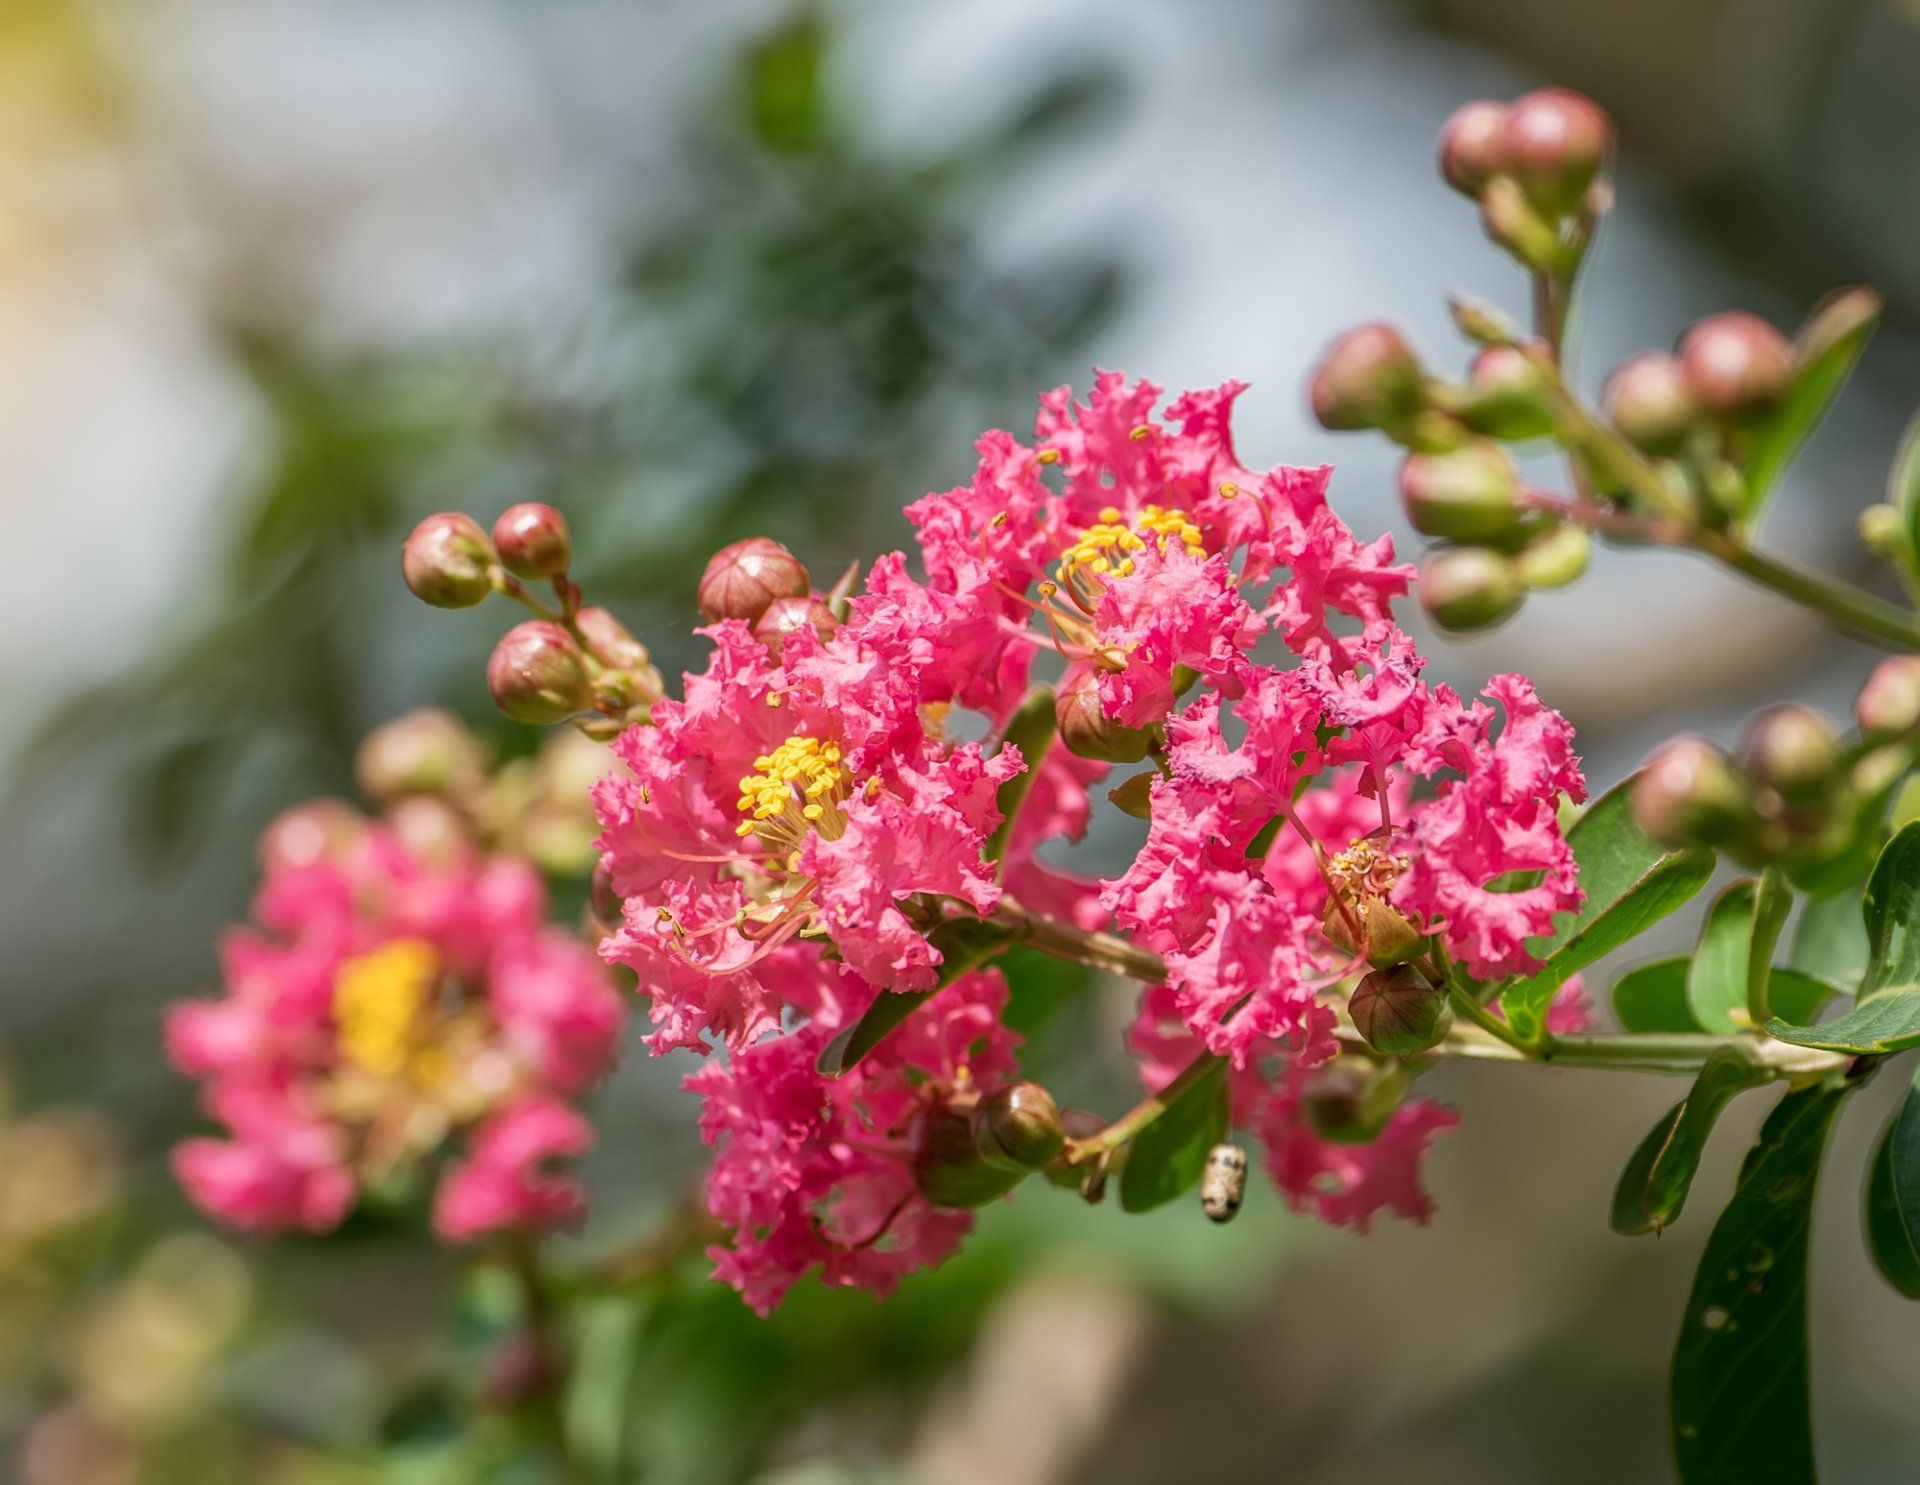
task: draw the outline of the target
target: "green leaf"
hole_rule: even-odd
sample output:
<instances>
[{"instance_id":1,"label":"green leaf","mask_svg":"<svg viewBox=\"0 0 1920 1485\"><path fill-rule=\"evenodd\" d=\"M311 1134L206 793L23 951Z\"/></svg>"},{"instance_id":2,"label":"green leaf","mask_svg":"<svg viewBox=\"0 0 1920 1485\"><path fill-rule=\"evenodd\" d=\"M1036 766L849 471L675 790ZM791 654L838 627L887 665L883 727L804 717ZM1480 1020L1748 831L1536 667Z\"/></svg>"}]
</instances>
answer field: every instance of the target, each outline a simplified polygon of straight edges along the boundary
<instances>
[{"instance_id":1,"label":"green leaf","mask_svg":"<svg viewBox=\"0 0 1920 1485\"><path fill-rule=\"evenodd\" d=\"M1908 425L1889 475L1887 502L1900 510L1904 517L1910 546L1916 558L1920 558L1920 413L1916 413Z\"/></svg>"},{"instance_id":2,"label":"green leaf","mask_svg":"<svg viewBox=\"0 0 1920 1485\"><path fill-rule=\"evenodd\" d=\"M1612 990L1613 1007L1623 1030L1630 1032L1698 1032L1704 1029L1695 1018L1687 999L1687 982L1691 956L1680 955L1637 966L1621 976Z\"/></svg>"},{"instance_id":3,"label":"green leaf","mask_svg":"<svg viewBox=\"0 0 1920 1485\"><path fill-rule=\"evenodd\" d=\"M1767 1032L1776 1039L1812 1048L1863 1055L1896 1053L1920 1045L1920 989L1889 990L1857 1005L1849 1014L1834 1021L1816 1025L1793 1025L1777 1017L1768 1023Z\"/></svg>"},{"instance_id":4,"label":"green leaf","mask_svg":"<svg viewBox=\"0 0 1920 1485\"><path fill-rule=\"evenodd\" d=\"M1227 1137L1230 1121L1225 1063L1219 1063L1133 1140L1120 1176L1119 1203L1126 1212L1144 1212L1179 1197L1199 1182L1209 1150Z\"/></svg>"},{"instance_id":5,"label":"green leaf","mask_svg":"<svg viewBox=\"0 0 1920 1485\"><path fill-rule=\"evenodd\" d=\"M943 955L936 990L883 991L859 1019L841 1031L822 1050L815 1065L824 1076L839 1077L855 1068L921 1005L963 974L990 959L1012 941L1009 929L975 919L953 919L938 925L928 936L929 942Z\"/></svg>"},{"instance_id":6,"label":"green leaf","mask_svg":"<svg viewBox=\"0 0 1920 1485\"><path fill-rule=\"evenodd\" d=\"M1735 1094L1764 1080L1741 1054L1730 1047L1720 1047L1706 1060L1689 1094L1659 1122L1637 1148L1620 1177L1613 1200L1611 1226L1624 1236L1660 1231L1679 1217L1715 1120Z\"/></svg>"},{"instance_id":7,"label":"green leaf","mask_svg":"<svg viewBox=\"0 0 1920 1485\"><path fill-rule=\"evenodd\" d=\"M1722 889L1707 913L1688 977L1688 1000L1697 1022L1709 1032L1728 1033L1748 1029L1745 1019L1748 962L1759 885L1755 879L1742 879Z\"/></svg>"},{"instance_id":8,"label":"green leaf","mask_svg":"<svg viewBox=\"0 0 1920 1485\"><path fill-rule=\"evenodd\" d=\"M1752 1485L1756 1482L1813 1482L1814 1477L1807 1343L1807 1268L1810 1229L1817 1171L1834 1118L1848 1088L1816 1086L1788 1094L1769 1116L1742 1167L1735 1193L1713 1229L1697 1269L1673 1358L1670 1380L1670 1439L1682 1485Z\"/></svg>"},{"instance_id":9,"label":"green leaf","mask_svg":"<svg viewBox=\"0 0 1920 1485\"><path fill-rule=\"evenodd\" d=\"M1865 1226L1870 1254L1886 1280L1907 1298L1920 1299L1920 1071L1916 1071L1915 1079L1879 1143L1870 1168L1865 1205Z\"/></svg>"},{"instance_id":10,"label":"green leaf","mask_svg":"<svg viewBox=\"0 0 1920 1485\"><path fill-rule=\"evenodd\" d=\"M1530 950L1547 961L1541 971L1508 987L1501 1001L1510 1024L1522 1037L1537 1037L1555 993L1574 973L1633 938L1696 895L1715 867L1712 852L1701 850L1669 852L1650 841L1633 822L1629 809L1630 779L1598 800L1567 834L1587 897L1579 911L1565 914L1552 933L1531 941Z\"/></svg>"},{"instance_id":11,"label":"green leaf","mask_svg":"<svg viewBox=\"0 0 1920 1485\"><path fill-rule=\"evenodd\" d=\"M1025 769L999 786L995 801L1002 821L989 837L983 850L986 861L997 863L1002 860L1021 807L1036 778L1046 754L1053 742L1057 728L1054 691L1046 685L1034 686L1001 731L1001 747L1016 746L1026 764Z\"/></svg>"},{"instance_id":12,"label":"green leaf","mask_svg":"<svg viewBox=\"0 0 1920 1485\"><path fill-rule=\"evenodd\" d=\"M1797 924L1788 961L1793 968L1841 986L1858 986L1869 964L1869 944L1859 897L1852 890L1831 896L1808 899Z\"/></svg>"},{"instance_id":13,"label":"green leaf","mask_svg":"<svg viewBox=\"0 0 1920 1485\"><path fill-rule=\"evenodd\" d=\"M1746 464L1746 516L1751 517L1764 503L1769 491L1825 416L1847 380L1878 323L1882 305L1879 294L1864 288L1850 288L1831 293L1818 305L1801 331L1794 348L1795 372L1780 406L1760 429Z\"/></svg>"},{"instance_id":14,"label":"green leaf","mask_svg":"<svg viewBox=\"0 0 1920 1485\"><path fill-rule=\"evenodd\" d=\"M1920 936L1912 932L1920 917L1920 821L1901 828L1882 850L1869 877L1863 900L1863 914L1868 937L1869 963L1859 991L1861 1000L1890 988L1920 986Z\"/></svg>"},{"instance_id":15,"label":"green leaf","mask_svg":"<svg viewBox=\"0 0 1920 1485\"><path fill-rule=\"evenodd\" d=\"M1775 965L1772 971L1769 994L1771 1009L1780 1019L1796 1025L1809 1025L1829 1001L1846 993L1839 985L1799 971Z\"/></svg>"},{"instance_id":16,"label":"green leaf","mask_svg":"<svg viewBox=\"0 0 1920 1485\"><path fill-rule=\"evenodd\" d=\"M1747 962L1744 1009L1748 1026L1763 1026L1771 1015L1769 993L1773 956L1793 903L1793 892L1779 872L1771 867L1761 875L1755 899Z\"/></svg>"}]
</instances>

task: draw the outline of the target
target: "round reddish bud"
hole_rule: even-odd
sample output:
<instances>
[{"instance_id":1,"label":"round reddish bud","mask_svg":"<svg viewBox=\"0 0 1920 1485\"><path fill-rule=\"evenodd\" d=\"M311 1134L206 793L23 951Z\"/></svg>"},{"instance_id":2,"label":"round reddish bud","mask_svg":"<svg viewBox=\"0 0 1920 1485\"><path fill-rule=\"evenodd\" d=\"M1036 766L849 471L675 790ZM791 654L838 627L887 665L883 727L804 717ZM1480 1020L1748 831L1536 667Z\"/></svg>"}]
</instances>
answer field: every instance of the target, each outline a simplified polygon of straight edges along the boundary
<instances>
[{"instance_id":1,"label":"round reddish bud","mask_svg":"<svg viewBox=\"0 0 1920 1485\"><path fill-rule=\"evenodd\" d=\"M1584 95L1559 87L1527 93L1511 105L1506 118L1504 137L1508 168L1541 210L1560 216L1577 209L1605 162L1613 142L1613 126L1606 112Z\"/></svg>"},{"instance_id":2,"label":"round reddish bud","mask_svg":"<svg viewBox=\"0 0 1920 1485\"><path fill-rule=\"evenodd\" d=\"M1788 802L1802 802L1819 797L1836 778L1841 755L1831 724L1816 711L1800 704L1784 704L1761 711L1748 724L1743 739L1740 762L1751 781L1773 789Z\"/></svg>"},{"instance_id":3,"label":"round reddish bud","mask_svg":"<svg viewBox=\"0 0 1920 1485\"><path fill-rule=\"evenodd\" d=\"M557 723L591 705L594 694L584 658L569 632L557 622L530 619L509 630L496 645L488 664L487 680L492 695L500 710L513 720L539 725Z\"/></svg>"},{"instance_id":4,"label":"round reddish bud","mask_svg":"<svg viewBox=\"0 0 1920 1485\"><path fill-rule=\"evenodd\" d=\"M362 815L342 800L322 798L289 808L274 817L263 832L256 850L260 864L265 872L302 867L341 858L363 838L368 823Z\"/></svg>"},{"instance_id":5,"label":"round reddish bud","mask_svg":"<svg viewBox=\"0 0 1920 1485\"><path fill-rule=\"evenodd\" d=\"M1470 388L1454 409L1456 416L1479 433L1498 439L1517 441L1547 436L1555 430L1555 415L1548 399L1554 380L1541 360L1519 345L1495 345L1484 348L1472 362L1469 373Z\"/></svg>"},{"instance_id":6,"label":"round reddish bud","mask_svg":"<svg viewBox=\"0 0 1920 1485\"><path fill-rule=\"evenodd\" d=\"M440 868L452 867L467 858L474 846L472 830L466 817L445 799L427 795L415 795L397 801L383 813L382 822L415 860Z\"/></svg>"},{"instance_id":7,"label":"round reddish bud","mask_svg":"<svg viewBox=\"0 0 1920 1485\"><path fill-rule=\"evenodd\" d=\"M699 585L698 600L702 614L711 621L735 618L752 625L758 621L777 598L804 598L811 592L811 578L806 568L783 544L766 537L749 537L719 550L709 562Z\"/></svg>"},{"instance_id":8,"label":"round reddish bud","mask_svg":"<svg viewBox=\"0 0 1920 1485\"><path fill-rule=\"evenodd\" d=\"M999 1088L985 1100L975 1115L975 1140L977 1150L989 1163L1023 1172L1041 1169L1054 1159L1064 1146L1065 1136L1058 1107L1048 1090L1036 1083L1024 1080Z\"/></svg>"},{"instance_id":9,"label":"round reddish bud","mask_svg":"<svg viewBox=\"0 0 1920 1485\"><path fill-rule=\"evenodd\" d=\"M1311 383L1310 398L1315 417L1329 430L1346 431L1403 424L1421 409L1423 402L1423 371L1416 355L1396 328L1376 321L1356 327L1336 339L1322 357Z\"/></svg>"},{"instance_id":10,"label":"round reddish bud","mask_svg":"<svg viewBox=\"0 0 1920 1485\"><path fill-rule=\"evenodd\" d=\"M1632 811L1641 830L1656 842L1671 847L1732 844L1744 837L1755 820L1748 786L1727 756L1707 739L1689 736L1672 740L1654 754L1633 782Z\"/></svg>"},{"instance_id":11,"label":"round reddish bud","mask_svg":"<svg viewBox=\"0 0 1920 1485\"><path fill-rule=\"evenodd\" d=\"M1590 563L1593 544L1591 537L1583 527L1567 524L1558 527L1528 545L1514 560L1521 581L1530 589L1551 589L1566 586L1585 573Z\"/></svg>"},{"instance_id":12,"label":"round reddish bud","mask_svg":"<svg viewBox=\"0 0 1920 1485\"><path fill-rule=\"evenodd\" d=\"M1462 631L1490 627L1506 619L1519 607L1525 592L1514 563L1502 554L1481 547L1465 547L1432 553L1423 564L1419 580L1419 594L1422 605L1435 622L1447 629Z\"/></svg>"},{"instance_id":13,"label":"round reddish bud","mask_svg":"<svg viewBox=\"0 0 1920 1485\"><path fill-rule=\"evenodd\" d=\"M1025 1170L990 1164L976 1148L972 1122L968 1117L943 1107L926 1110L916 1122L911 1140L913 1172L920 1191L935 1206L957 1208L979 1207L1001 1196L1019 1182Z\"/></svg>"},{"instance_id":14,"label":"round reddish bud","mask_svg":"<svg viewBox=\"0 0 1920 1485\"><path fill-rule=\"evenodd\" d=\"M754 635L776 659L782 654L786 636L799 630L811 628L823 643L831 639L838 627L838 621L825 600L809 596L776 599L769 605L754 626Z\"/></svg>"},{"instance_id":15,"label":"round reddish bud","mask_svg":"<svg viewBox=\"0 0 1920 1485\"><path fill-rule=\"evenodd\" d=\"M614 886L610 866L603 856L596 861L589 878L589 900L592 913L596 921L611 928L619 925L623 920L624 902Z\"/></svg>"},{"instance_id":16,"label":"round reddish bud","mask_svg":"<svg viewBox=\"0 0 1920 1485\"><path fill-rule=\"evenodd\" d=\"M1450 186L1469 197L1477 198L1492 178L1508 167L1507 133L1509 106L1490 100L1477 100L1463 105L1452 114L1441 131L1438 150L1439 171Z\"/></svg>"},{"instance_id":17,"label":"round reddish bud","mask_svg":"<svg viewBox=\"0 0 1920 1485\"><path fill-rule=\"evenodd\" d=\"M1882 740L1920 728L1920 656L1906 655L1886 659L1876 666L1856 699L1854 713L1862 733L1872 740Z\"/></svg>"},{"instance_id":18,"label":"round reddish bud","mask_svg":"<svg viewBox=\"0 0 1920 1485\"><path fill-rule=\"evenodd\" d=\"M1445 1037L1453 1021L1446 991L1431 985L1415 968L1403 964L1369 973L1354 990L1349 1002L1349 1014L1359 1035L1377 1051L1390 1056L1410 1056L1428 1050Z\"/></svg>"},{"instance_id":19,"label":"round reddish bud","mask_svg":"<svg viewBox=\"0 0 1920 1485\"><path fill-rule=\"evenodd\" d=\"M523 502L510 507L493 523L492 538L502 564L518 577L531 580L549 579L563 574L571 562L571 537L567 521L556 508L541 502Z\"/></svg>"},{"instance_id":20,"label":"round reddish bud","mask_svg":"<svg viewBox=\"0 0 1920 1485\"><path fill-rule=\"evenodd\" d=\"M1124 726L1106 715L1098 685L1098 672L1089 666L1078 666L1064 676L1055 698L1056 733L1062 745L1076 756L1110 762L1138 762L1146 756L1152 737L1147 729Z\"/></svg>"},{"instance_id":21,"label":"round reddish bud","mask_svg":"<svg viewBox=\"0 0 1920 1485\"><path fill-rule=\"evenodd\" d=\"M1384 1062L1361 1054L1342 1053L1307 1075L1300 1105L1311 1129L1319 1138L1336 1143L1364 1144L1379 1136L1410 1085L1402 1063Z\"/></svg>"},{"instance_id":22,"label":"round reddish bud","mask_svg":"<svg viewBox=\"0 0 1920 1485\"><path fill-rule=\"evenodd\" d=\"M1780 400L1793 376L1792 352L1786 338L1774 327L1749 312L1730 312L1703 319L1688 329L1680 341L1678 357L1687 385L1700 407L1713 416L1726 419L1748 418L1766 412Z\"/></svg>"},{"instance_id":23,"label":"round reddish bud","mask_svg":"<svg viewBox=\"0 0 1920 1485\"><path fill-rule=\"evenodd\" d=\"M363 796L379 805L410 795L462 793L478 785L484 777L486 758L481 744L455 715L443 709L420 709L384 723L367 735L356 752L354 764L355 780Z\"/></svg>"},{"instance_id":24,"label":"round reddish bud","mask_svg":"<svg viewBox=\"0 0 1920 1485\"><path fill-rule=\"evenodd\" d=\"M1512 534L1522 516L1520 479L1507 451L1498 445L1481 439L1447 454L1412 454L1401 465L1399 483L1405 509L1415 529L1426 535L1462 541L1497 540Z\"/></svg>"},{"instance_id":25,"label":"round reddish bud","mask_svg":"<svg viewBox=\"0 0 1920 1485\"><path fill-rule=\"evenodd\" d=\"M1700 409L1680 363L1664 353L1648 352L1628 359L1611 372L1603 391L1603 406L1614 427L1630 442L1647 453L1658 455L1675 452L1700 420Z\"/></svg>"},{"instance_id":26,"label":"round reddish bud","mask_svg":"<svg viewBox=\"0 0 1920 1485\"><path fill-rule=\"evenodd\" d=\"M496 555L485 533L469 516L458 512L442 512L426 517L415 527L403 547L402 561L404 581L416 597L433 606L452 609L474 606L492 593L491 568Z\"/></svg>"}]
</instances>

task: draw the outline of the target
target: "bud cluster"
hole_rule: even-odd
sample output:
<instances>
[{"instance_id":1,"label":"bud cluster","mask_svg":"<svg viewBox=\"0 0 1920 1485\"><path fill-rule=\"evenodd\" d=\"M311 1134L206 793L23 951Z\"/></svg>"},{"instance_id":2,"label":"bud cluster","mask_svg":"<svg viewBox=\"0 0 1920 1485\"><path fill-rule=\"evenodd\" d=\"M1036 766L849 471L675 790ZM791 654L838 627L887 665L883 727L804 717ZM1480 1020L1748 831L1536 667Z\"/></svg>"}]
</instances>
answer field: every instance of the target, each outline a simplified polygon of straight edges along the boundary
<instances>
[{"instance_id":1,"label":"bud cluster","mask_svg":"<svg viewBox=\"0 0 1920 1485\"><path fill-rule=\"evenodd\" d=\"M543 726L574 719L591 735L605 737L644 715L664 691L646 648L604 607L582 607L579 587L571 580L572 536L563 515L548 504L524 501L505 510L488 533L463 512L438 512L419 522L403 546L402 571L410 591L433 607L469 608L497 593L525 604L540 616L510 628L495 645L487 669L488 688L501 712L514 721ZM526 588L526 582L551 582L556 602L549 606Z\"/></svg>"},{"instance_id":2,"label":"bud cluster","mask_svg":"<svg viewBox=\"0 0 1920 1485\"><path fill-rule=\"evenodd\" d=\"M1449 119L1439 141L1439 167L1449 185L1479 203L1484 230L1495 243L1535 271L1566 271L1579 262L1593 221L1607 206L1601 176L1613 145L1613 127L1608 115L1588 98L1563 88L1535 90L1510 104L1483 100L1466 104Z\"/></svg>"},{"instance_id":3,"label":"bud cluster","mask_svg":"<svg viewBox=\"0 0 1920 1485\"><path fill-rule=\"evenodd\" d=\"M1854 703L1858 737L1845 742L1821 714L1800 704L1778 705L1757 714L1747 725L1735 757L1703 738L1688 735L1667 743L1651 757L1635 781L1633 803L1637 824L1654 840L1673 847L1704 846L1722 850L1746 866L1783 865L1793 874L1811 871L1842 854L1920 750L1920 656L1897 656L1879 664Z\"/></svg>"}]
</instances>

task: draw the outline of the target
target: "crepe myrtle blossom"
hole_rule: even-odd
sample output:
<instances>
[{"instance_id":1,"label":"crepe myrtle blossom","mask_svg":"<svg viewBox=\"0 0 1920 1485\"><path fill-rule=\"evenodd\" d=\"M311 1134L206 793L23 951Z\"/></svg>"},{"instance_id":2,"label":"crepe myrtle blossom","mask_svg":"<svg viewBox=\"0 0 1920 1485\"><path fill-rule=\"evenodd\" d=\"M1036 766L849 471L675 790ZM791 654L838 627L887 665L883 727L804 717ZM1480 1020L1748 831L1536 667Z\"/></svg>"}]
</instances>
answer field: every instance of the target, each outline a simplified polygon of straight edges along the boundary
<instances>
[{"instance_id":1,"label":"crepe myrtle blossom","mask_svg":"<svg viewBox=\"0 0 1920 1485\"><path fill-rule=\"evenodd\" d=\"M165 1016L166 1043L174 1066L202 1083L202 1102L226 1133L187 1140L174 1151L174 1169L191 1197L212 1215L241 1229L326 1231L341 1223L360 1195L395 1178L442 1167L434 1223L443 1240L460 1243L497 1230L542 1228L574 1220L584 1208L578 1183L550 1168L590 1144L590 1129L570 1104L604 1075L625 1017L624 1000L588 945L545 924L545 888L530 865L465 846L429 860L386 827L325 801L291 813L270 827L252 923L230 931L220 945L223 984L218 998L177 1003Z\"/></svg>"}]
</instances>

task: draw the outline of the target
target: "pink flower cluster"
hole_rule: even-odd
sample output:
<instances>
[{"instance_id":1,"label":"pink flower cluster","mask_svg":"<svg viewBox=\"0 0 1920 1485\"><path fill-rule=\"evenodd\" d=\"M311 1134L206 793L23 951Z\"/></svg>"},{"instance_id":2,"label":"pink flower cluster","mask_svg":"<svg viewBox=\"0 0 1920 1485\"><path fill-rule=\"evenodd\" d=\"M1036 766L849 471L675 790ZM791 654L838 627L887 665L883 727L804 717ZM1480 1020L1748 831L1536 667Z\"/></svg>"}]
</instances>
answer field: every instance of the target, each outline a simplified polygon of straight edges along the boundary
<instances>
[{"instance_id":1,"label":"pink flower cluster","mask_svg":"<svg viewBox=\"0 0 1920 1485\"><path fill-rule=\"evenodd\" d=\"M213 1216L241 1229L327 1231L342 1222L362 1192L438 1169L433 1225L444 1240L458 1244L503 1229L543 1228L577 1219L585 1205L577 1182L554 1167L588 1148L592 1131L572 1103L606 1072L626 1017L624 998L586 943L545 924L545 888L526 862L460 850L449 859L422 859L389 830L325 803L291 812L268 830L253 924L232 930L220 946L224 985L219 999L175 1004L165 1022L173 1064L203 1083L203 1102L227 1137L189 1139L175 1150L174 1170L193 1199Z\"/></svg>"},{"instance_id":2,"label":"pink flower cluster","mask_svg":"<svg viewBox=\"0 0 1920 1485\"><path fill-rule=\"evenodd\" d=\"M1335 1052L1340 1002L1385 923L1418 942L1430 960L1491 980L1535 966L1526 944L1582 899L1557 809L1585 795L1570 729L1519 676L1497 676L1471 701L1421 679L1423 660L1391 615L1410 578L1387 538L1361 543L1326 503L1327 468L1247 470L1228 431L1239 383L1182 396L1158 417L1159 388L1102 373L1087 403L1047 394L1031 445L1001 431L983 436L973 482L910 505L926 579L896 553L880 560L838 618L762 642L744 615L711 626L711 664L615 746L627 769L599 786L605 864L625 910L606 952L635 970L652 1001L654 1050L724 1051L689 1080L706 1101L703 1129L718 1151L709 1205L734 1234L719 1271L765 1309L805 1270L879 1290L951 1249L968 1218L931 1207L912 1187L909 1125L934 1107L967 1107L982 1084L1012 1076L1010 1042L994 1023L998 983L976 973L944 988L857 1072L837 1081L814 1071L819 1050L878 994L940 986L942 957L928 935L952 917L1052 918L1082 930L1117 927L1166 964L1164 982L1147 988L1137 1042L1149 1083L1171 1075L1164 1058L1206 1051L1231 1059L1238 1124L1262 1137L1270 1173L1297 1206L1361 1229L1382 1209L1423 1219L1418 1157L1455 1116L1422 1099L1402 1103L1372 1145L1326 1145L1299 1118L1302 1079ZM1081 754L1152 759L1151 826L1133 863L1102 883L1042 861L1042 848L1081 839L1104 762L1055 746L1038 759L954 737L998 732L1039 677L1040 662L1060 695L1094 702L1080 720L1112 744L1067 738ZM1002 785L1036 771L997 860L989 860Z\"/></svg>"}]
</instances>

